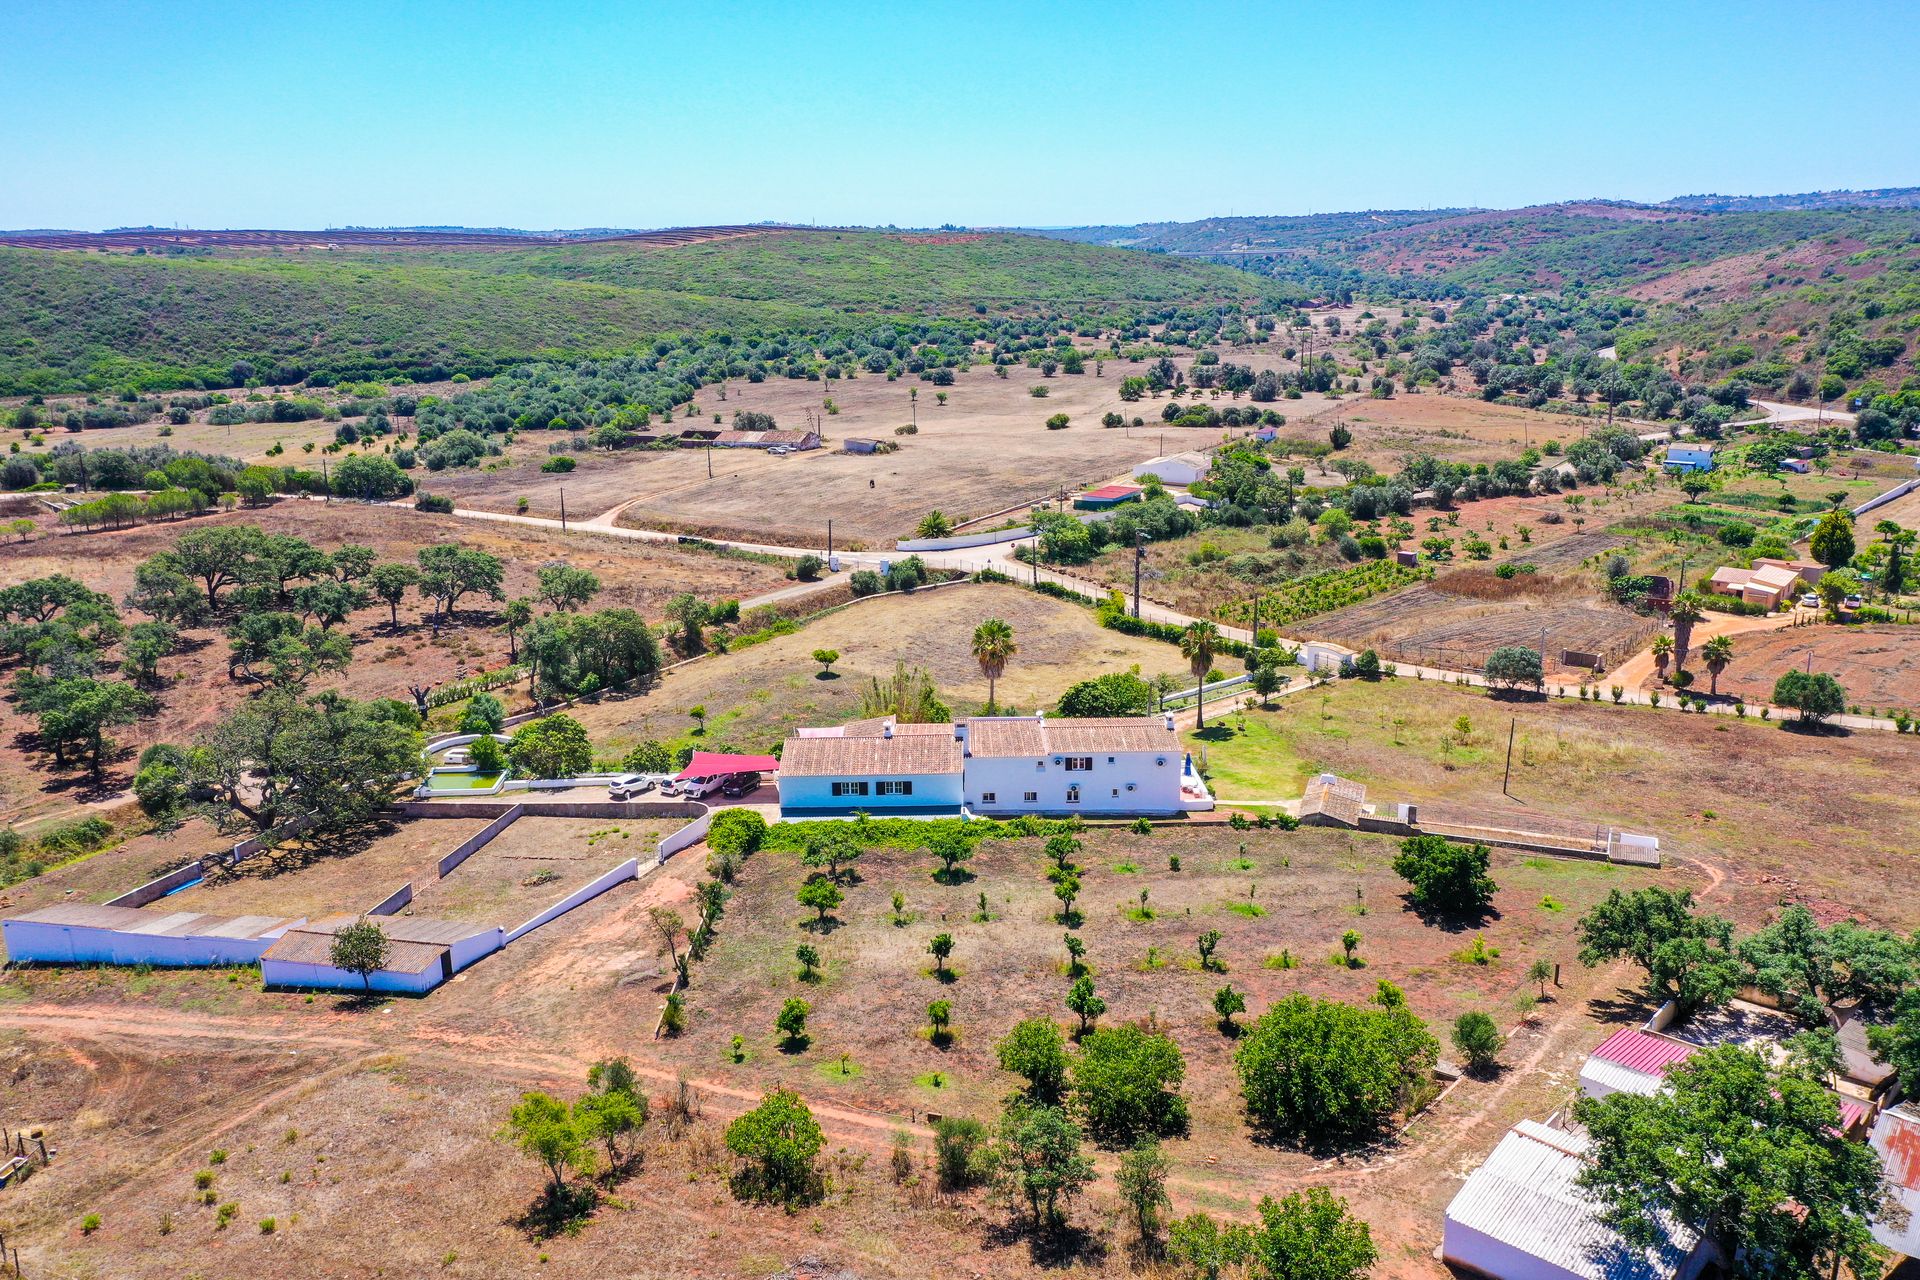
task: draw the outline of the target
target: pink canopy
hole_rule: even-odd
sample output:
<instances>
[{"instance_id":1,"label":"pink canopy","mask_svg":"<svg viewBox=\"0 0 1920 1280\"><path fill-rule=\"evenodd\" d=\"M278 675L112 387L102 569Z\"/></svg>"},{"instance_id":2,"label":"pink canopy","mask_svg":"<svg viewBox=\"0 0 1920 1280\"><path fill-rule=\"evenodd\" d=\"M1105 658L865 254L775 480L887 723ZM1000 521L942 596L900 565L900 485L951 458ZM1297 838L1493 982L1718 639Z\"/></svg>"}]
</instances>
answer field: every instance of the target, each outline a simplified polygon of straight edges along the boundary
<instances>
[{"instance_id":1,"label":"pink canopy","mask_svg":"<svg viewBox=\"0 0 1920 1280\"><path fill-rule=\"evenodd\" d=\"M768 773L777 772L778 758L766 755L743 755L695 751L686 768L676 775L675 781L693 778L704 778L725 774L755 772Z\"/></svg>"}]
</instances>

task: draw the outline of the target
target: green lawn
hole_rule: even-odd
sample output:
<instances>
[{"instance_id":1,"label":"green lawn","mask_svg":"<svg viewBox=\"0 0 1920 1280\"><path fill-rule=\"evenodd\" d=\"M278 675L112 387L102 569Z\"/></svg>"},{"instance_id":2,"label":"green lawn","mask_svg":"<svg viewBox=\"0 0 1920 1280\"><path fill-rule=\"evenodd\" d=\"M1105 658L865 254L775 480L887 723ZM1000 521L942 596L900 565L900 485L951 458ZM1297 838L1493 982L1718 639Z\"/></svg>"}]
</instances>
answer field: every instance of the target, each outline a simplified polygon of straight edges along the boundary
<instances>
[{"instance_id":1,"label":"green lawn","mask_svg":"<svg viewBox=\"0 0 1920 1280\"><path fill-rule=\"evenodd\" d=\"M1291 720L1300 716L1317 714L1319 703L1310 695L1299 695L1286 704L1276 703L1265 711L1256 706L1212 720L1205 730L1186 734L1188 745L1197 762L1204 760L1204 771L1215 797L1224 800L1286 799L1299 796L1315 767L1294 749Z\"/></svg>"}]
</instances>

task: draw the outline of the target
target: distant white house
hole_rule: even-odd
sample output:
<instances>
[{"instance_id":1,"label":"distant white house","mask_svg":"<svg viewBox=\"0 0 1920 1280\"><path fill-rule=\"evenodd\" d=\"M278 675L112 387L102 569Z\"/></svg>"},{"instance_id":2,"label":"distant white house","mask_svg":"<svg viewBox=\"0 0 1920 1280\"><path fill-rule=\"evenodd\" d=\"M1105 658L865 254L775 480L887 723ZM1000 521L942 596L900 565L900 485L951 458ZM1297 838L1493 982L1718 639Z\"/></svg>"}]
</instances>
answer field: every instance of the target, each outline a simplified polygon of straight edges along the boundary
<instances>
[{"instance_id":1,"label":"distant white house","mask_svg":"<svg viewBox=\"0 0 1920 1280\"><path fill-rule=\"evenodd\" d=\"M1210 469L1211 459L1209 455L1198 452L1184 452L1154 458L1133 467L1131 473L1136 480L1149 475L1156 476L1162 483L1171 486L1187 486L1205 477Z\"/></svg>"},{"instance_id":2,"label":"distant white house","mask_svg":"<svg viewBox=\"0 0 1920 1280\"><path fill-rule=\"evenodd\" d=\"M1712 1251L1689 1227L1668 1222L1663 1243L1654 1248L1636 1248L1600 1220L1598 1203L1578 1183L1591 1141L1584 1133L1553 1128L1537 1121L1523 1120L1504 1137L1483 1165L1473 1172L1445 1210L1442 1253L1447 1264L1495 1280L1693 1280L1705 1267Z\"/></svg>"},{"instance_id":3,"label":"distant white house","mask_svg":"<svg viewBox=\"0 0 1920 1280\"><path fill-rule=\"evenodd\" d=\"M1036 716L971 717L946 725L899 724L891 719L862 721L836 728L802 730L783 747L778 783L783 817L844 816L859 811L900 816L1066 814L1163 816L1214 807L1212 797L1191 765L1171 716L1060 720Z\"/></svg>"},{"instance_id":4,"label":"distant white house","mask_svg":"<svg viewBox=\"0 0 1920 1280\"><path fill-rule=\"evenodd\" d=\"M1714 470L1715 463L1715 450L1711 444L1693 444L1673 443L1668 446L1663 463L1668 470L1703 472Z\"/></svg>"}]
</instances>

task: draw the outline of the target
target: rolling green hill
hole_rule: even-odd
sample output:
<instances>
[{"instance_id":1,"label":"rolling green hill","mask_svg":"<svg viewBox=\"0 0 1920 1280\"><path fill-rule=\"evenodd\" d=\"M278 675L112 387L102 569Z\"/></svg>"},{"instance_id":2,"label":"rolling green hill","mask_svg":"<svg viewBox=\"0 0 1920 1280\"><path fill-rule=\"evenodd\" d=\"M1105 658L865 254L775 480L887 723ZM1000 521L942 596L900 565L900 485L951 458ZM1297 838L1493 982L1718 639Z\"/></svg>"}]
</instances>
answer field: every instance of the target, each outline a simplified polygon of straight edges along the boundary
<instances>
[{"instance_id":1,"label":"rolling green hill","mask_svg":"<svg viewBox=\"0 0 1920 1280\"><path fill-rule=\"evenodd\" d=\"M281 383L317 373L330 378L489 373L527 359L607 354L630 349L666 334L722 328L738 332L827 327L860 316L930 316L1050 310L1075 315L1132 314L1159 306L1249 302L1265 288L1249 275L1206 263L1017 235L920 236L859 232L779 233L666 249L615 243L563 245L524 250L405 250L276 254L242 251L173 257L0 250L0 394L227 384L230 366L243 359Z\"/></svg>"}]
</instances>

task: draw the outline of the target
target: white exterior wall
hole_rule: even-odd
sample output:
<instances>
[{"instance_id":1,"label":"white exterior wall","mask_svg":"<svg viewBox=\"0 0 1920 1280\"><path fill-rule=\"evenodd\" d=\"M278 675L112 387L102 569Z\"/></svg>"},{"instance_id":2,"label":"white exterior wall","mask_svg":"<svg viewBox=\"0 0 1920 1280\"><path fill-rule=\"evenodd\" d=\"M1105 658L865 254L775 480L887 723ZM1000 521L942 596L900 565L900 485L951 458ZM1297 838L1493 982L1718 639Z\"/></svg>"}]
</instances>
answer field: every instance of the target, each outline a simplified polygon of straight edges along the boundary
<instances>
[{"instance_id":1,"label":"white exterior wall","mask_svg":"<svg viewBox=\"0 0 1920 1280\"><path fill-rule=\"evenodd\" d=\"M264 960L261 965L264 984L271 986L334 989L351 991L368 990L422 994L433 989L441 980L441 969L437 963L419 974L406 974L383 970L372 973L365 982L356 974L326 965Z\"/></svg>"},{"instance_id":2,"label":"white exterior wall","mask_svg":"<svg viewBox=\"0 0 1920 1280\"><path fill-rule=\"evenodd\" d=\"M1208 468L1195 466L1189 463L1168 458L1151 460L1135 466L1131 469L1132 478L1139 479L1151 474L1157 477L1164 484L1172 486L1183 486L1192 484L1206 475Z\"/></svg>"},{"instance_id":3,"label":"white exterior wall","mask_svg":"<svg viewBox=\"0 0 1920 1280\"><path fill-rule=\"evenodd\" d=\"M66 963L96 963L174 967L241 966L255 964L278 937L243 938L154 935L97 928L9 920L0 926L9 958L16 962Z\"/></svg>"},{"instance_id":4,"label":"white exterior wall","mask_svg":"<svg viewBox=\"0 0 1920 1280\"><path fill-rule=\"evenodd\" d=\"M1442 1254L1446 1262L1498 1280L1586 1280L1586 1278L1448 1218L1444 1220Z\"/></svg>"},{"instance_id":5,"label":"white exterior wall","mask_svg":"<svg viewBox=\"0 0 1920 1280\"><path fill-rule=\"evenodd\" d=\"M864 810L878 815L889 810L934 807L959 808L963 798L962 775L958 773L929 775L895 774L789 777L783 773L776 779L782 809L815 810ZM876 784L883 779L889 781L904 780L913 783L911 795L879 795ZM862 796L834 796L834 782L867 782L869 794Z\"/></svg>"},{"instance_id":6,"label":"white exterior wall","mask_svg":"<svg viewBox=\"0 0 1920 1280\"><path fill-rule=\"evenodd\" d=\"M1165 751L1149 752L1093 753L1091 771L1068 771L1051 757L968 757L965 769L965 799L969 808L982 814L1019 813L1068 813L1173 814L1181 811L1181 780L1184 751L1175 734L1169 733ZM1079 803L1068 803L1068 787L1080 786ZM1024 799L1029 791L1036 794L1032 804ZM995 798L989 803L984 797L990 792Z\"/></svg>"},{"instance_id":7,"label":"white exterior wall","mask_svg":"<svg viewBox=\"0 0 1920 1280\"><path fill-rule=\"evenodd\" d=\"M454 942L449 948L455 973L462 970L481 958L502 948L505 943L504 927L496 927L488 932Z\"/></svg>"}]
</instances>

